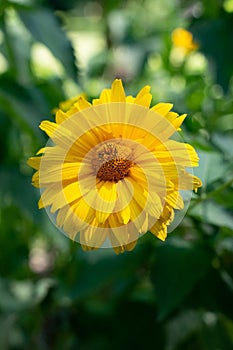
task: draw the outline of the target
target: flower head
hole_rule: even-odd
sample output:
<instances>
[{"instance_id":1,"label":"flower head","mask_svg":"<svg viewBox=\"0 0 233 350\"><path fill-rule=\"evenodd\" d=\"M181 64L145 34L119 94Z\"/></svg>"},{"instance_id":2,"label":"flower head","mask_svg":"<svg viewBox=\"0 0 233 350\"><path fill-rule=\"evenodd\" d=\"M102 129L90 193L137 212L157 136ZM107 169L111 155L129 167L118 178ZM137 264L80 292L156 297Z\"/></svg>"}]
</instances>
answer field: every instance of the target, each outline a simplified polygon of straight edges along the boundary
<instances>
[{"instance_id":1,"label":"flower head","mask_svg":"<svg viewBox=\"0 0 233 350\"><path fill-rule=\"evenodd\" d=\"M192 33L182 28L176 28L172 33L172 40L174 47L178 48L180 51L181 49L184 54L187 54L197 49L198 48L198 44L194 41L193 42L193 37Z\"/></svg>"},{"instance_id":2,"label":"flower head","mask_svg":"<svg viewBox=\"0 0 233 350\"><path fill-rule=\"evenodd\" d=\"M199 179L186 171L186 167L198 166L198 157L192 146L171 139L181 125L186 116L171 112L172 105L168 103L160 103L150 108L151 101L150 86L145 86L135 97L126 96L121 80L114 80L111 89L104 89L99 98L89 103L82 95L67 112L58 109L55 122L43 121L39 127L47 133L52 143L39 151L36 157L29 158L28 164L36 170L33 176L33 185L41 189L39 208L49 208L49 213L55 213L57 226L63 230L71 239L79 241L85 250L95 249L110 244L117 253L133 249L140 235L149 231L163 241L167 235L167 226L173 221L174 209L182 209L184 204L179 190L195 190L202 185Z\"/></svg>"}]
</instances>

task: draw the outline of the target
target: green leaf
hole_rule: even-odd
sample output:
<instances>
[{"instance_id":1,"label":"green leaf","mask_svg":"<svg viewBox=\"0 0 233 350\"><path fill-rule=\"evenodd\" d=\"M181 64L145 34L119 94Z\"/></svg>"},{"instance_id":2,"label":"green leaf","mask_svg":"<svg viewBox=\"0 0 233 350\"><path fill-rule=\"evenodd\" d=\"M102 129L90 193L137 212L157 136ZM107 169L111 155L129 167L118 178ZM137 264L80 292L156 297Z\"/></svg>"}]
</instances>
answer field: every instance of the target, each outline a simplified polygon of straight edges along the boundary
<instances>
[{"instance_id":1,"label":"green leaf","mask_svg":"<svg viewBox=\"0 0 233 350\"><path fill-rule=\"evenodd\" d=\"M195 175L202 179L203 184L203 188L204 188L213 182L224 177L226 174L229 167L229 164L223 159L223 155L219 152L209 152L200 150L199 152L198 150L198 155L200 159L199 161L199 165L194 171Z\"/></svg>"},{"instance_id":2,"label":"green leaf","mask_svg":"<svg viewBox=\"0 0 233 350\"><path fill-rule=\"evenodd\" d=\"M8 8L21 9L26 9L32 7L35 2L35 0L1 0L0 7L0 12L3 11Z\"/></svg>"},{"instance_id":3,"label":"green leaf","mask_svg":"<svg viewBox=\"0 0 233 350\"><path fill-rule=\"evenodd\" d=\"M26 87L18 83L11 77L6 74L0 77L0 107L13 121L17 123L21 130L26 132L34 137L40 142L42 139L42 134L38 127L42 119L46 119L50 113L50 109L55 107L54 104L56 99L60 98L61 94L58 89L53 87L54 84L45 83L42 87L34 85ZM50 105L50 99L53 105ZM45 88L45 92L43 93L44 88Z\"/></svg>"},{"instance_id":4,"label":"green leaf","mask_svg":"<svg viewBox=\"0 0 233 350\"><path fill-rule=\"evenodd\" d=\"M39 138L39 134L38 127L39 121L38 110L33 106L29 92L23 87L18 84L12 79L6 75L4 77L3 74L0 78L0 108L7 114L15 121L17 121L20 127L25 130L29 133L33 133L35 135Z\"/></svg>"},{"instance_id":5,"label":"green leaf","mask_svg":"<svg viewBox=\"0 0 233 350\"><path fill-rule=\"evenodd\" d=\"M222 115L221 117L217 119L215 129L221 132L225 132L231 130L233 130L233 114L225 114L227 115Z\"/></svg>"},{"instance_id":6,"label":"green leaf","mask_svg":"<svg viewBox=\"0 0 233 350\"><path fill-rule=\"evenodd\" d=\"M209 200L208 200L195 206L194 208L190 210L189 215L197 218L203 222L215 225L219 227L227 227L233 230L233 222L231 213L226 210L220 205L213 201Z\"/></svg>"},{"instance_id":7,"label":"green leaf","mask_svg":"<svg viewBox=\"0 0 233 350\"><path fill-rule=\"evenodd\" d=\"M53 55L61 61L69 77L76 81L77 79L77 68L75 64L75 58L72 46L71 46L70 42L61 28L59 24L58 19L54 16L53 12L48 9L44 8L38 8L30 11L19 11L19 15L27 28L35 39L40 42L47 46L49 50L53 53Z\"/></svg>"},{"instance_id":8,"label":"green leaf","mask_svg":"<svg viewBox=\"0 0 233 350\"><path fill-rule=\"evenodd\" d=\"M35 189L31 186L31 178L22 175L17 167L6 167L0 166L0 183L5 185L1 187L0 194L0 208L4 204L5 198L12 203L20 208L24 212L25 216L30 218L36 222L41 224L41 213L38 209L37 204L37 198Z\"/></svg>"},{"instance_id":9,"label":"green leaf","mask_svg":"<svg viewBox=\"0 0 233 350\"><path fill-rule=\"evenodd\" d=\"M212 139L215 145L223 152L226 157L233 158L233 132L229 132L227 133L216 133L212 135Z\"/></svg>"},{"instance_id":10,"label":"green leaf","mask_svg":"<svg viewBox=\"0 0 233 350\"><path fill-rule=\"evenodd\" d=\"M42 278L44 279L40 279L37 283L34 283L30 280L19 281L15 280L11 281L10 289L15 298L22 304L25 305L29 304L31 305L39 303L45 298L50 288L54 286L55 282L53 279L47 278Z\"/></svg>"},{"instance_id":11,"label":"green leaf","mask_svg":"<svg viewBox=\"0 0 233 350\"><path fill-rule=\"evenodd\" d=\"M202 320L200 312L192 310L184 310L176 315L168 321L166 329L166 350L176 350L179 345L190 337L191 337L193 333L198 331L202 325Z\"/></svg>"},{"instance_id":12,"label":"green leaf","mask_svg":"<svg viewBox=\"0 0 233 350\"><path fill-rule=\"evenodd\" d=\"M1 293L0 308L5 311L20 311L39 303L45 298L50 288L55 284L54 280L48 278L44 278L35 283L30 280L12 280L8 281L4 279L0 279L0 291Z\"/></svg>"},{"instance_id":13,"label":"green leaf","mask_svg":"<svg viewBox=\"0 0 233 350\"><path fill-rule=\"evenodd\" d=\"M160 247L158 250L157 258L151 273L151 277L154 284L158 307L159 317L161 319L165 318L168 314L180 305L185 298L191 291L199 280L203 277L211 266L212 254L206 247L178 239L170 242Z\"/></svg>"},{"instance_id":14,"label":"green leaf","mask_svg":"<svg viewBox=\"0 0 233 350\"><path fill-rule=\"evenodd\" d=\"M68 293L71 299L80 299L88 297L111 285L113 290L113 284L115 287L116 294L120 293L122 287L123 289L129 285L135 278L135 271L147 258L140 249L136 251L123 254L118 256L111 252L111 256L102 258L87 265L84 264L80 269L78 273L73 276L75 280L71 282L73 286L68 288L70 289L66 294ZM101 256L101 252L91 252L93 258L97 255ZM61 287L60 293L64 292ZM64 281L63 284L68 283ZM133 264L131 263L133 258Z\"/></svg>"},{"instance_id":15,"label":"green leaf","mask_svg":"<svg viewBox=\"0 0 233 350\"><path fill-rule=\"evenodd\" d=\"M16 80L24 84L30 82L31 79L30 62L31 39L27 31L17 15L14 11L6 10L5 15L1 24L1 28L4 36L3 47L3 53L6 57L9 64L9 70L11 75L15 76Z\"/></svg>"}]
</instances>

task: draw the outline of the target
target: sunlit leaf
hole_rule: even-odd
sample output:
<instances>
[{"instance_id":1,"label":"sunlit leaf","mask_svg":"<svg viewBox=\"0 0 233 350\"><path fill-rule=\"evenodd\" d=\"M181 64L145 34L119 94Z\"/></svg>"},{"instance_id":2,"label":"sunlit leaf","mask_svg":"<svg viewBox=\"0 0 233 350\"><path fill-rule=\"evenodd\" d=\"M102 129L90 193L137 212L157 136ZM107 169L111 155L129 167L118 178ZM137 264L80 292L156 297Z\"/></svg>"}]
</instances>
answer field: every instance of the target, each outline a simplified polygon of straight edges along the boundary
<instances>
[{"instance_id":1,"label":"sunlit leaf","mask_svg":"<svg viewBox=\"0 0 233 350\"><path fill-rule=\"evenodd\" d=\"M199 159L200 157L199 165L195 170L195 175L201 178L203 185L204 188L208 185L215 181L219 179L222 179L226 175L229 168L229 164L225 161L224 160L223 156L220 152L216 152L198 151Z\"/></svg>"},{"instance_id":2,"label":"sunlit leaf","mask_svg":"<svg viewBox=\"0 0 233 350\"><path fill-rule=\"evenodd\" d=\"M230 211L225 210L224 207L218 204L212 200L208 200L195 206L189 213L192 216L196 217L203 222L209 223L220 227L227 227L233 230L233 224L232 213L230 213Z\"/></svg>"},{"instance_id":3,"label":"sunlit leaf","mask_svg":"<svg viewBox=\"0 0 233 350\"><path fill-rule=\"evenodd\" d=\"M30 11L20 11L19 13L22 20L27 28L36 40L42 43L48 47L54 55L57 58L61 61L69 77L77 81L77 68L75 62L74 53L71 45L64 32L61 28L58 20L50 10L45 8L39 8L37 9L33 9Z\"/></svg>"},{"instance_id":4,"label":"sunlit leaf","mask_svg":"<svg viewBox=\"0 0 233 350\"><path fill-rule=\"evenodd\" d=\"M226 157L233 158L233 133L231 132L223 134L216 132L213 136L213 141L216 145L216 146L220 148Z\"/></svg>"},{"instance_id":5,"label":"sunlit leaf","mask_svg":"<svg viewBox=\"0 0 233 350\"><path fill-rule=\"evenodd\" d=\"M3 49L3 53L7 59L9 64L9 68L10 74L14 76L17 81L24 84L31 82L30 65L30 59L31 41L29 36L24 26L23 26L16 13L11 8L11 11L7 10L4 17L2 22L0 22L1 26L0 27L4 36Z\"/></svg>"},{"instance_id":6,"label":"sunlit leaf","mask_svg":"<svg viewBox=\"0 0 233 350\"><path fill-rule=\"evenodd\" d=\"M6 74L0 77L0 109L4 111L13 121L17 123L20 128L30 134L37 138L38 141L42 139L42 133L39 131L38 126L41 120L49 116L51 109L57 106L59 100L62 96L62 91L59 85L59 81L43 82L38 86L34 85L30 87L26 87L16 82L16 81Z\"/></svg>"}]
</instances>

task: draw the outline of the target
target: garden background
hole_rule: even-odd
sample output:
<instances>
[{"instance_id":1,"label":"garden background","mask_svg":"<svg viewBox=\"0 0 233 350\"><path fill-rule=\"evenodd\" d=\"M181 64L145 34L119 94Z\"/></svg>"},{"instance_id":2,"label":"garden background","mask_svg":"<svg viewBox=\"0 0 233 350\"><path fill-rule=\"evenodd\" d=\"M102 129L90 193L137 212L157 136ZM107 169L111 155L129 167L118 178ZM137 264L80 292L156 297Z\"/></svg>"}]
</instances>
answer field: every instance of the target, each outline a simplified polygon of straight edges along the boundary
<instances>
[{"instance_id":1,"label":"garden background","mask_svg":"<svg viewBox=\"0 0 233 350\"><path fill-rule=\"evenodd\" d=\"M233 196L232 192L233 132L233 0L163 0L90 1L58 0L0 0L0 255L0 350L32 349L55 350L149 349L168 350L233 350ZM180 225L169 235L165 243L148 234L141 238L133 251L119 255L108 249L84 253L78 244L69 240L54 227L44 211L37 208L39 192L31 186L32 171L25 162L46 142L46 136L37 128L41 120L54 118L53 111L61 101L84 92L89 100L98 96L102 89L109 87L116 77L123 79L127 94L135 94L145 85L152 85L153 102L174 102L174 112L189 114L183 125L182 137L197 149L200 159L200 166L194 173L202 179L203 186L193 198L187 214ZM195 50L186 50L176 46L171 37L173 29L184 27L193 33L194 41L200 46Z\"/></svg>"}]
</instances>

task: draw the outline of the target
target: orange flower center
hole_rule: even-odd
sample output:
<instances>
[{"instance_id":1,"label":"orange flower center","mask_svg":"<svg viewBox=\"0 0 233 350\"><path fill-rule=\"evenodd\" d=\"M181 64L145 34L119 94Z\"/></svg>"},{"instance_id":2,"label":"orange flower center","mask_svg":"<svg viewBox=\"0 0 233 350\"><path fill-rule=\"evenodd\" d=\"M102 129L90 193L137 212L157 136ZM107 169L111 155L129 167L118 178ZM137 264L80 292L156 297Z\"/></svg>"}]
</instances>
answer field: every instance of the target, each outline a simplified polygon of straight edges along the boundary
<instances>
[{"instance_id":1,"label":"orange flower center","mask_svg":"<svg viewBox=\"0 0 233 350\"><path fill-rule=\"evenodd\" d=\"M100 146L96 151L96 156L93 161L93 166L96 176L101 180L118 182L120 180L124 179L124 177L128 176L130 169L134 164L130 158L132 151L129 147L115 143L109 142Z\"/></svg>"}]
</instances>

